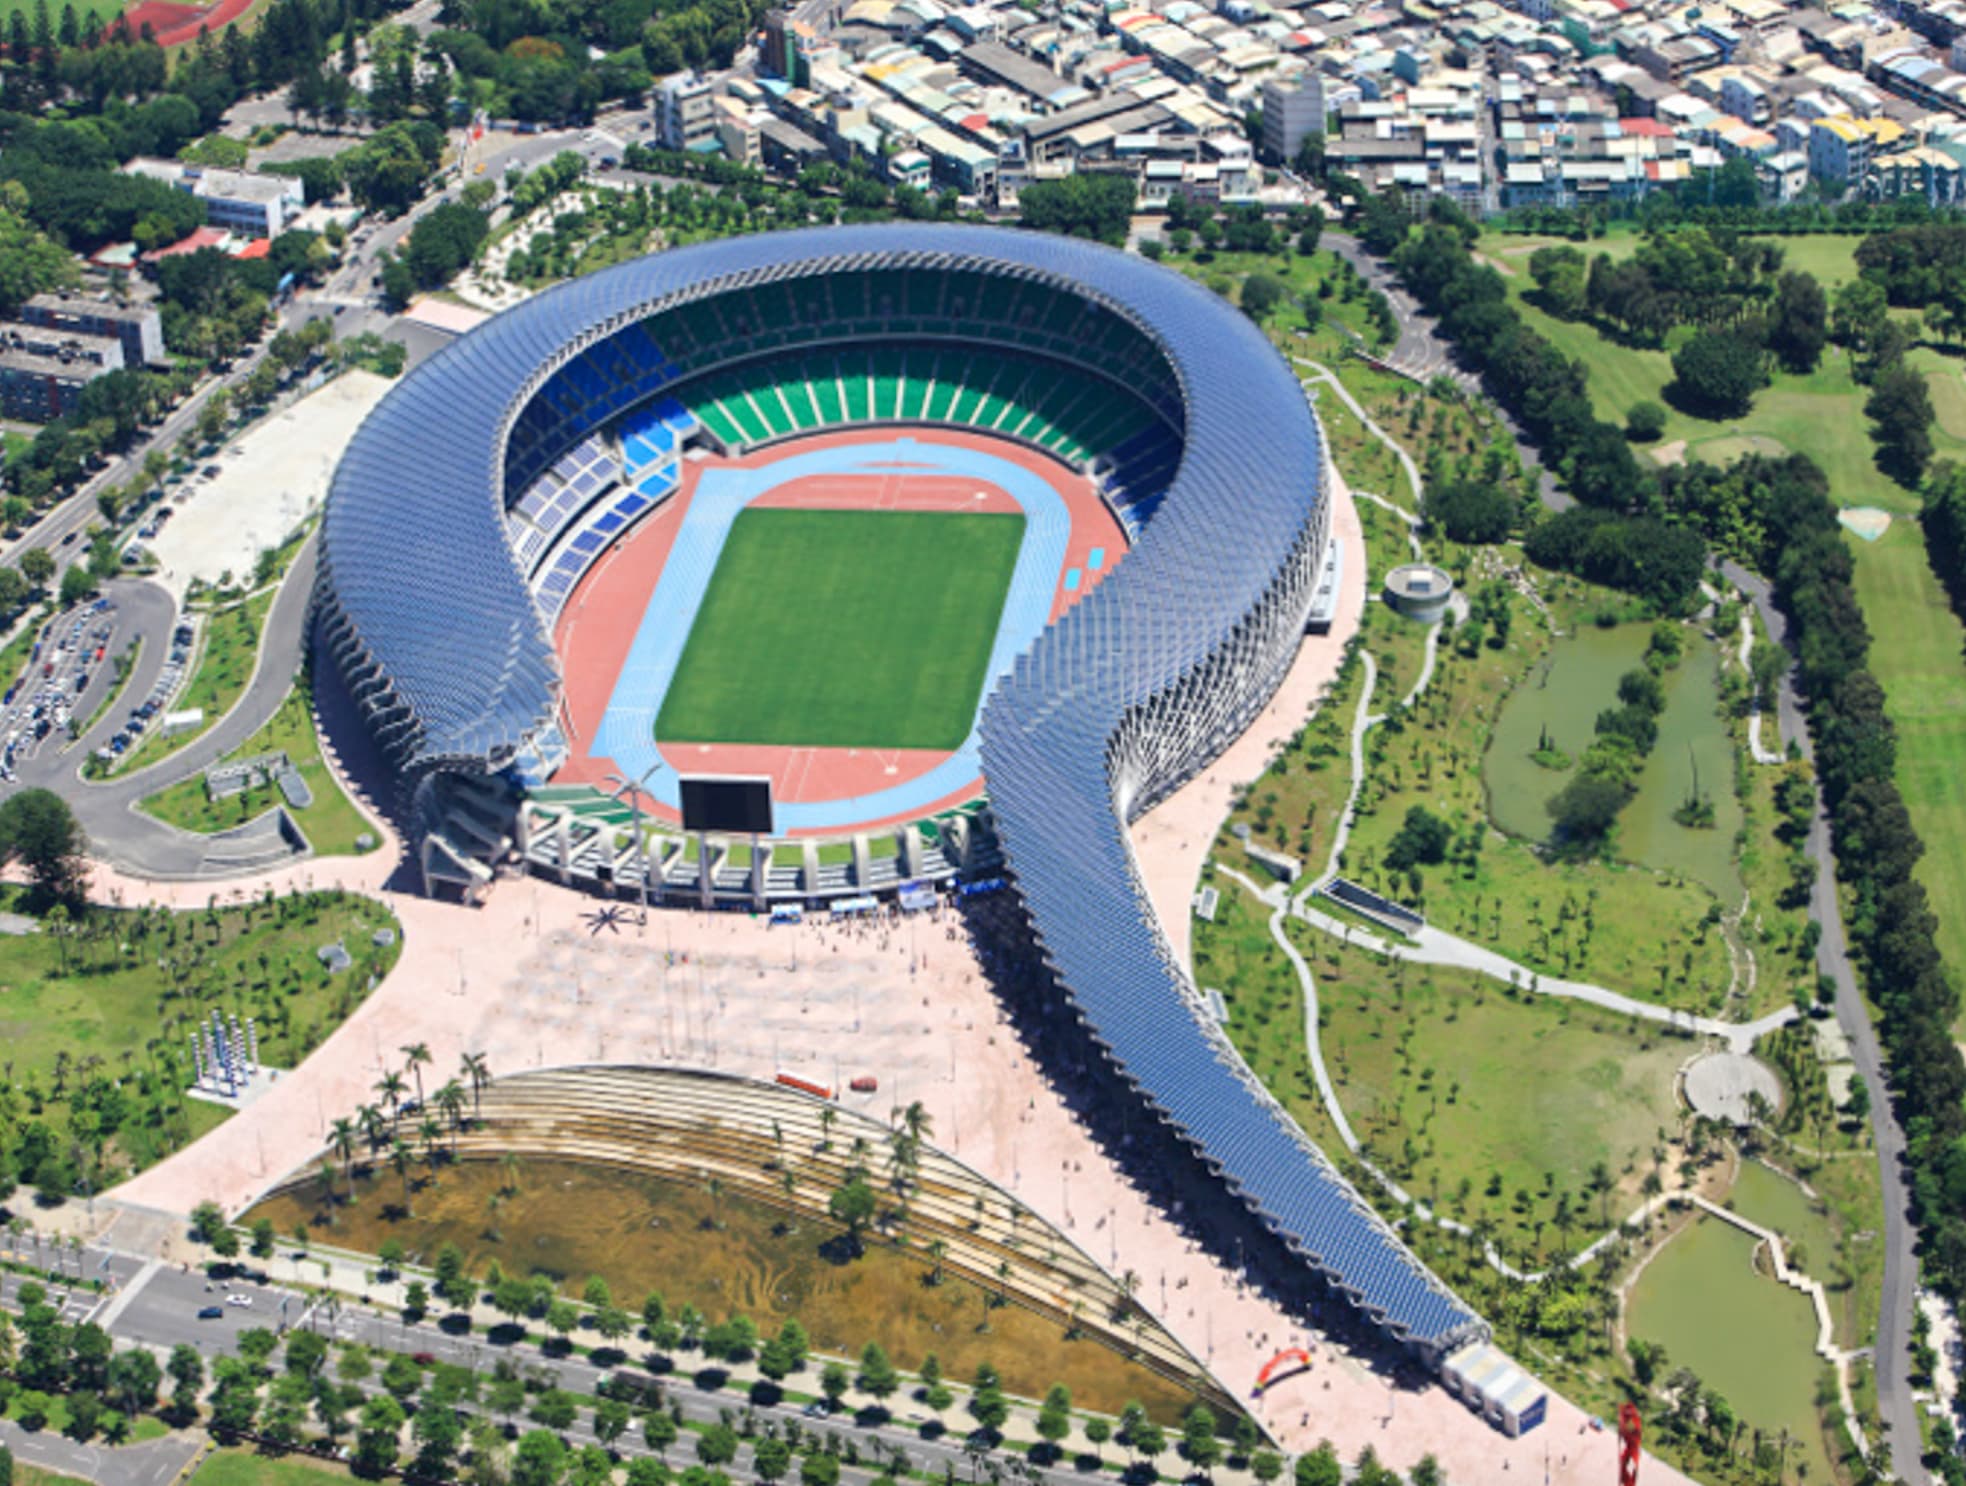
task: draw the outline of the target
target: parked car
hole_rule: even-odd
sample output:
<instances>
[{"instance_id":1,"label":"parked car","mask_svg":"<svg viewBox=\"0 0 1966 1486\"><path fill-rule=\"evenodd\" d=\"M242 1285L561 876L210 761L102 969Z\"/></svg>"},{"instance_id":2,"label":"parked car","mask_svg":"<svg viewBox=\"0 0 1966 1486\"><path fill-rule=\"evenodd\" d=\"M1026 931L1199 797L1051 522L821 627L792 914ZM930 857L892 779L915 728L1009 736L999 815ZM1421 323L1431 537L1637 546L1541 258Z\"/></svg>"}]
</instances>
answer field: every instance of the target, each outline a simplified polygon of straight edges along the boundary
<instances>
[{"instance_id":1,"label":"parked car","mask_svg":"<svg viewBox=\"0 0 1966 1486\"><path fill-rule=\"evenodd\" d=\"M197 1318L201 1320L209 1320L220 1319L223 1315L223 1308L214 1304L200 1308L197 1313Z\"/></svg>"}]
</instances>

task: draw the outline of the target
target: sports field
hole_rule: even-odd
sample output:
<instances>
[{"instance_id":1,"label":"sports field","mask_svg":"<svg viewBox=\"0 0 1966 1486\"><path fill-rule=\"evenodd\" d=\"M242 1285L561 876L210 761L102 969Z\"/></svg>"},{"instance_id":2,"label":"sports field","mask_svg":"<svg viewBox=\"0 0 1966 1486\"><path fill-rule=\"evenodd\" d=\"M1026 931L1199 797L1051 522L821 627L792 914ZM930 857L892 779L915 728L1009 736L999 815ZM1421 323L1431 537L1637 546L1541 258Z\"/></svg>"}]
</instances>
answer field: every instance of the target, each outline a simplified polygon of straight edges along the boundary
<instances>
[{"instance_id":1,"label":"sports field","mask_svg":"<svg viewBox=\"0 0 1966 1486\"><path fill-rule=\"evenodd\" d=\"M1022 515L768 508L743 510L732 527L658 717L656 735L665 742L745 743L827 747L956 749L971 727L1025 526Z\"/></svg>"}]
</instances>

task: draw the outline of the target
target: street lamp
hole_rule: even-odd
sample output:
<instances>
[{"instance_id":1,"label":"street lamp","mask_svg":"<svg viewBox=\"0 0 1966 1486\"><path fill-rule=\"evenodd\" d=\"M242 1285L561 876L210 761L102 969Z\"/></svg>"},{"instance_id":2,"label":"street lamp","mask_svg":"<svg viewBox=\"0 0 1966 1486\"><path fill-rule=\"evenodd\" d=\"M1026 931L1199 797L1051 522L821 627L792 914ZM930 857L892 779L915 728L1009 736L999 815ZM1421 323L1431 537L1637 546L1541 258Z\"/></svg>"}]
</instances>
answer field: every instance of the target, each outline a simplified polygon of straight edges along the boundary
<instances>
[{"instance_id":1,"label":"street lamp","mask_svg":"<svg viewBox=\"0 0 1966 1486\"><path fill-rule=\"evenodd\" d=\"M648 921L648 851L642 825L640 803L647 781L664 766L658 758L640 777L632 781L622 774L610 772L604 777L620 787L613 793L617 799L626 794L631 807L632 823L640 865L640 893L641 925L645 927Z\"/></svg>"}]
</instances>

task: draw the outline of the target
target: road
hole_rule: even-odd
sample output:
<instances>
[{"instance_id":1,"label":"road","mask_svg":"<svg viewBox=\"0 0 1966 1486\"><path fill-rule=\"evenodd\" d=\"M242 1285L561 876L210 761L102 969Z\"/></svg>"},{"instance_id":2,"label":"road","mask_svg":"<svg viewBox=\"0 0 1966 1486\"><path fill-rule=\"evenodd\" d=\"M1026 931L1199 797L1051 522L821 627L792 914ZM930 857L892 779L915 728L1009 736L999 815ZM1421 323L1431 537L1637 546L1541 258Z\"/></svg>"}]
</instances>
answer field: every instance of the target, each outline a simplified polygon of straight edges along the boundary
<instances>
[{"instance_id":1,"label":"road","mask_svg":"<svg viewBox=\"0 0 1966 1486\"><path fill-rule=\"evenodd\" d=\"M767 1424L848 1432L868 1458L905 1449L913 1469L969 1471L964 1436L903 1398L887 1422L847 1408L835 1413L797 1399L779 1404L752 1403L745 1383L723 1365L707 1361L696 1372L671 1371L665 1359L635 1359L610 1369L577 1354L551 1355L533 1341L493 1340L491 1332L457 1332L434 1320L415 1323L350 1301L333 1307L285 1285L242 1278L209 1281L204 1273L91 1246L69 1262L90 1276L108 1276L116 1284L101 1297L79 1289L63 1300L71 1319L92 1318L120 1343L143 1345L161 1353L187 1343L209 1359L235 1352L241 1332L258 1327L283 1332L305 1327L383 1353L422 1354L485 1374L501 1359L515 1362L526 1374L583 1397L595 1397L604 1378L624 1370L660 1384L664 1398L694 1424L715 1424L735 1411L748 1411ZM94 1450L85 1461L71 1441L43 1440L54 1451L49 1466L119 1486L159 1486L170 1477L152 1474L161 1459L188 1459L182 1443L169 1451ZM1089 1475L1074 1462L1036 1472L1035 1486L1069 1486ZM575 1446L594 1442L590 1406L566 1435ZM20 1277L0 1276L0 1302L16 1308ZM637 1430L614 1447L630 1456L648 1452ZM1018 1406L1014 1432L1021 1437L1031 1434L1029 1406ZM800 1389L816 1388L817 1363L793 1381ZM872 1480L874 1470L848 1468L847 1480ZM747 1470L751 1448L746 1442L733 1466ZM199 1311L215 1306L221 1315L200 1319ZM591 1334L580 1338L584 1346L599 1340Z\"/></svg>"},{"instance_id":2,"label":"road","mask_svg":"<svg viewBox=\"0 0 1966 1486\"><path fill-rule=\"evenodd\" d=\"M1875 1347L1875 1371L1879 1410L1896 1472L1914 1480L1923 1446L1910 1379L1914 1316L1918 1291L1917 1234L1913 1221L1905 1139L1893 1108L1881 1045L1852 962L1837 889L1828 813L1819 790L1804 849L1816 866L1809 911L1823 929L1817 950L1818 971L1834 981L1836 1021L1850 1044L1852 1061L1871 1094L1869 1117L1879 1160L1884 1218L1884 1264ZM1787 623L1766 581L1731 561L1721 563L1721 573L1752 600L1773 642L1787 648ZM1779 682L1776 713L1781 743L1793 740L1813 768L1814 751L1791 667Z\"/></svg>"}]
</instances>

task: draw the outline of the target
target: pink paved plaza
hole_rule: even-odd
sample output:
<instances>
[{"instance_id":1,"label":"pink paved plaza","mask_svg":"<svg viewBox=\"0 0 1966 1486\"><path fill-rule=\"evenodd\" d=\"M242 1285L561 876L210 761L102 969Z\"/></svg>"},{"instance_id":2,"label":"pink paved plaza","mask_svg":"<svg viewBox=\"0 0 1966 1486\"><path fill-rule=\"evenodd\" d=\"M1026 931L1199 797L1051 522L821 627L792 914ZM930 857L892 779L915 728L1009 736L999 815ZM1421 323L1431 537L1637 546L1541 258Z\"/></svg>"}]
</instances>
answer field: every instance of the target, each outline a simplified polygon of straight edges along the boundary
<instances>
[{"instance_id":1,"label":"pink paved plaza","mask_svg":"<svg viewBox=\"0 0 1966 1486\"><path fill-rule=\"evenodd\" d=\"M278 1179L317 1160L330 1121L373 1099L376 1080L402 1064L402 1046L427 1042L439 1077L450 1075L465 1051L486 1053L493 1074L593 1061L704 1067L768 1078L783 1068L838 1087L863 1072L880 1079L869 1113L919 1099L932 1114L938 1141L1118 1272L1138 1273L1140 1300L1235 1393L1247 1397L1258 1368L1282 1345L1307 1345L1316 1357L1311 1370L1276 1386L1253 1408L1285 1447L1298 1451L1329 1437L1348 1459L1368 1444L1402 1470L1431 1451L1457 1482L1599 1483L1615 1479L1615 1440L1554 1395L1547 1425L1519 1442L1505 1439L1436 1386L1404 1390L1269 1303L1111 1169L1097 1142L1032 1063L954 922L774 927L741 915L659 911L646 927L601 914L598 900L533 880L501 882L482 909L437 902L384 888L397 863L393 840L369 858L314 861L236 885L219 896L340 885L386 899L404 926L401 964L311 1059L279 1080L251 1110L118 1191L130 1202L183 1213L208 1197L237 1212ZM1190 894L1233 787L1258 775L1275 746L1297 729L1334 670L1365 603L1365 555L1350 494L1336 491L1335 530L1347 546L1341 618L1329 636L1310 639L1275 702L1241 742L1132 831L1144 875L1178 952L1187 957ZM100 871L97 886L103 898L203 909L209 885L141 883ZM1648 1481L1680 1479L1652 1460Z\"/></svg>"}]
</instances>

